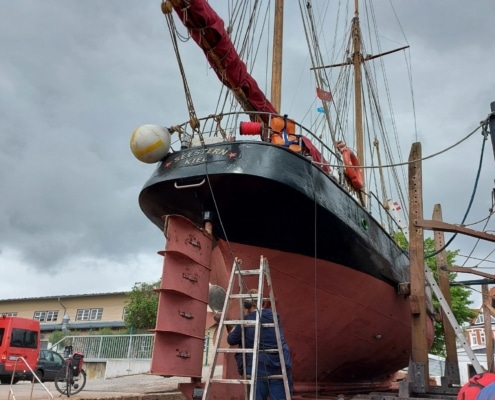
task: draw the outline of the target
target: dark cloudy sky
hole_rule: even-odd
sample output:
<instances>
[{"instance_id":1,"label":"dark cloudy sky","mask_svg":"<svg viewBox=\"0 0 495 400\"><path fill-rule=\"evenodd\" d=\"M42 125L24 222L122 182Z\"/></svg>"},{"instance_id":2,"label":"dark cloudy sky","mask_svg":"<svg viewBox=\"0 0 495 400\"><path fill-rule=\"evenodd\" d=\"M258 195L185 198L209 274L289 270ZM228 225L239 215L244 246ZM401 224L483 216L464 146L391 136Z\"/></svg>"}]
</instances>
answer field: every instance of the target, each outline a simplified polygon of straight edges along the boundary
<instances>
[{"instance_id":1,"label":"dark cloudy sky","mask_svg":"<svg viewBox=\"0 0 495 400\"><path fill-rule=\"evenodd\" d=\"M162 258L155 253L164 247L164 235L143 216L137 202L138 192L155 167L138 162L129 151L129 136L139 124L154 123L167 126L185 121L188 117L179 74L159 0L147 1L0 0L0 243L1 299L129 290L135 282L151 282L160 278ZM490 102L495 100L495 54L493 50L495 3L484 0L419 0L412 2L393 0L377 4L375 11L384 23L388 48L409 43L416 113L417 134L414 128L414 116L411 109L399 108L400 130L405 132L401 145L406 158L412 142L422 141L424 155L436 153L463 138L488 115ZM459 224L468 205L480 156L481 135L477 134L459 147L424 163L425 218L430 218L434 203L442 203L445 221ZM208 94L216 78L199 51L192 43L187 43L182 54L198 114L205 115L211 112ZM491 142L487 142L481 179L468 222L479 220L488 215L495 172ZM290 44L285 52L294 60L306 60L304 40L297 38L295 21L285 29ZM460 237L451 246L468 255L475 241ZM282 105L295 114L297 93L289 89ZM494 244L484 243L475 250L477 257L484 258L491 250ZM216 0L209 2L225 16L227 1ZM295 64L284 68L284 76L290 77L298 70ZM398 27L390 3L401 23ZM306 88L313 97L315 88ZM492 222L485 229L495 229ZM483 263L486 268L495 264Z\"/></svg>"}]
</instances>

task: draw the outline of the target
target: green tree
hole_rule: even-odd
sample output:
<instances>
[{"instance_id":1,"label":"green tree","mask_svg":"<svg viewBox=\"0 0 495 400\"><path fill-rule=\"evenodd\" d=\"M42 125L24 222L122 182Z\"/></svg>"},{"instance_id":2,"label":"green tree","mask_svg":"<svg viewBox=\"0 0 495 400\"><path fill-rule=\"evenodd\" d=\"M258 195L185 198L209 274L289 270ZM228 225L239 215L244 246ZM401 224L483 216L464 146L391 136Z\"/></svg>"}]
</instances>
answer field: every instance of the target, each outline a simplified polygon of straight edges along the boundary
<instances>
[{"instance_id":1,"label":"green tree","mask_svg":"<svg viewBox=\"0 0 495 400\"><path fill-rule=\"evenodd\" d=\"M451 310L460 326L474 318L475 314L469 306L473 303L470 299L470 290L460 286L450 286L451 302ZM445 356L446 351L445 348L445 336L441 322L435 322L435 334L433 344L429 352L436 355ZM438 276L435 253L435 246L433 238L426 238L424 241L424 248L425 260L438 282ZM460 250L446 250L446 256L447 266L452 266L455 262L455 258L458 254ZM402 233L396 234L396 240L402 248L407 249L408 245L406 238ZM437 298L433 295L433 305L436 310L440 310L440 303ZM456 279L457 274L449 272L448 275L451 282Z\"/></svg>"},{"instance_id":2,"label":"green tree","mask_svg":"<svg viewBox=\"0 0 495 400\"><path fill-rule=\"evenodd\" d=\"M132 289L128 294L129 296L129 300L126 304L126 312L124 320L128 328L134 330L146 330L155 328L158 304L158 293L154 290L160 287L160 281L152 283L143 283L141 282L135 283Z\"/></svg>"}]
</instances>

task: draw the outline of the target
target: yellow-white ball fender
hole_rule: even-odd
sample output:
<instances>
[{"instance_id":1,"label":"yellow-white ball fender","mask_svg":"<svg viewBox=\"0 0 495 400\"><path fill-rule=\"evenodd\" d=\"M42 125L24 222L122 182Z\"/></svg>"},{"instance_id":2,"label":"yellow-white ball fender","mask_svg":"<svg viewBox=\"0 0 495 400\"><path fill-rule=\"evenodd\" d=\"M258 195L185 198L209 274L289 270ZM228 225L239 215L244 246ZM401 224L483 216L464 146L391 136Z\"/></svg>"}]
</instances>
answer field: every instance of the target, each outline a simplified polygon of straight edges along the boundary
<instances>
[{"instance_id":1,"label":"yellow-white ball fender","mask_svg":"<svg viewBox=\"0 0 495 400\"><path fill-rule=\"evenodd\" d=\"M132 133L130 141L130 148L135 157L142 162L152 164L161 160L169 153L171 142L171 132L166 128L158 125L148 124L139 127Z\"/></svg>"}]
</instances>

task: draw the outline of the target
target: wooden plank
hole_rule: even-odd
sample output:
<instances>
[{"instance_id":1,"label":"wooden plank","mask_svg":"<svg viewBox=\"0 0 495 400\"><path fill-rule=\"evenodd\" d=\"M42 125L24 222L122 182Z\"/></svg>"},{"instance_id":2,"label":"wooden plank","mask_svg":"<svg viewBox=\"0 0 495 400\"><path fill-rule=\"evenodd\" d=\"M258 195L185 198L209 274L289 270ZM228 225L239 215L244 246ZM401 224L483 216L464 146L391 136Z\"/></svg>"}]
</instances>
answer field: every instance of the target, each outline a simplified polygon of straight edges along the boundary
<instances>
[{"instance_id":1,"label":"wooden plank","mask_svg":"<svg viewBox=\"0 0 495 400\"><path fill-rule=\"evenodd\" d=\"M472 229L463 226L452 224L447 223L439 221L428 220L424 220L421 218L414 220L413 226L420 227L424 229L434 230L448 232L466 234L466 235L493 242L495 242L495 235L484 232L476 231Z\"/></svg>"},{"instance_id":2,"label":"wooden plank","mask_svg":"<svg viewBox=\"0 0 495 400\"><path fill-rule=\"evenodd\" d=\"M493 335L491 323L491 315L490 310L483 305L490 302L489 297L488 285L484 284L486 285L482 285L483 310L484 320L485 340L486 346L487 368L487 372L493 372L495 371L493 363L494 358L494 354Z\"/></svg>"},{"instance_id":3,"label":"wooden plank","mask_svg":"<svg viewBox=\"0 0 495 400\"><path fill-rule=\"evenodd\" d=\"M411 292L411 299L415 299L414 309L416 310L412 313L412 351L411 358L410 379L413 379L412 386L413 391L417 393L427 393L429 388L428 349L426 323L426 307L425 284L426 280L424 270L424 246L423 229L419 226L414 225L414 221L423 220L422 179L421 144L417 142L412 145L409 157L409 203L410 239L409 248L410 258Z\"/></svg>"}]
</instances>

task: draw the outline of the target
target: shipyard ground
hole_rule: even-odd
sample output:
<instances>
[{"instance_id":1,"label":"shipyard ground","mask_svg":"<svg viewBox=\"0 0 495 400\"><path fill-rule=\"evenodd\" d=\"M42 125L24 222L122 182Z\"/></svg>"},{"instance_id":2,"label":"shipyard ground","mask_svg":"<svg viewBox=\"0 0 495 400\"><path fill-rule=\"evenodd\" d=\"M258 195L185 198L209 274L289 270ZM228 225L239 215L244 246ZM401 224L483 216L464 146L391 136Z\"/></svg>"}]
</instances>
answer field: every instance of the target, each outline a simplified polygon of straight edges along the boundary
<instances>
[{"instance_id":1,"label":"shipyard ground","mask_svg":"<svg viewBox=\"0 0 495 400\"><path fill-rule=\"evenodd\" d=\"M110 379L100 379L88 380L83 390L79 393L70 397L79 400L85 399L90 400L98 399L113 400L184 400L183 395L177 390L179 382L186 382L189 380L182 378L165 378L158 376L146 374L140 374ZM45 400L51 398L40 384L33 384L28 381L21 381L11 387L13 394L9 398L10 385L0 384L0 399L3 400L9 399L24 400L30 399L35 400ZM46 382L45 385L52 395L54 399L66 398L66 395L62 396L56 389L53 382Z\"/></svg>"},{"instance_id":2,"label":"shipyard ground","mask_svg":"<svg viewBox=\"0 0 495 400\"><path fill-rule=\"evenodd\" d=\"M110 379L102 379L88 380L83 391L70 397L80 400L187 400L178 390L178 384L182 382L188 382L188 378L168 378L147 374L140 374ZM12 386L12 392L9 396L10 385L0 385L0 400L12 399L19 400L45 400L50 398L46 391L38 384L33 385L27 381L22 381ZM352 395L348 394L344 396L345 400L412 400L412 397L400 397L392 393L375 393L368 395ZM58 393L52 381L45 384L54 399L67 398ZM318 395L317 399L334 400L338 398L333 395ZM455 399L455 397L439 395L427 398L447 400ZM292 400L311 400L317 397L305 396L295 396Z\"/></svg>"}]
</instances>

